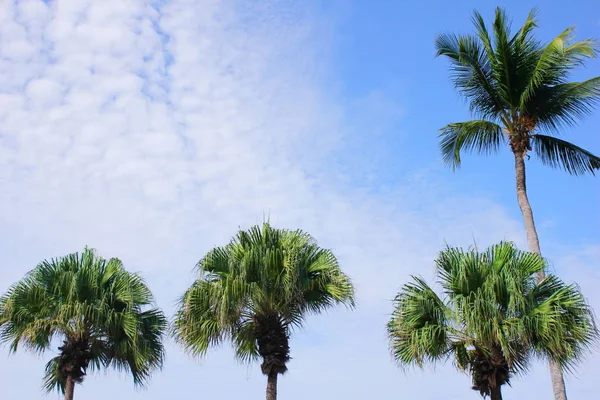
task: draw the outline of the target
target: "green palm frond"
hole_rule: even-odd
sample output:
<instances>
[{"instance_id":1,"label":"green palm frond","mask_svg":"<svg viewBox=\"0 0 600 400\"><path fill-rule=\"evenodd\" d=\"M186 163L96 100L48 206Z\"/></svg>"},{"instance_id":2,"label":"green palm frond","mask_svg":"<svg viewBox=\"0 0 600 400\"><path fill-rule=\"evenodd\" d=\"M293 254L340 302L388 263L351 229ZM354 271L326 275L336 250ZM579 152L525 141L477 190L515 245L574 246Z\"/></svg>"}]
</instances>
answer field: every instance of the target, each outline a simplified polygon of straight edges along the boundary
<instances>
[{"instance_id":1,"label":"green palm frond","mask_svg":"<svg viewBox=\"0 0 600 400\"><path fill-rule=\"evenodd\" d=\"M443 302L435 293L421 278L413 277L413 282L406 284L394 300L395 310L387 327L388 334L390 338L392 354L402 367L414 365L421 367L427 362L434 362L447 357L450 344L450 328L448 324L449 312Z\"/></svg>"},{"instance_id":2,"label":"green palm frond","mask_svg":"<svg viewBox=\"0 0 600 400\"><path fill-rule=\"evenodd\" d=\"M538 27L538 18L537 18L539 11L537 7L533 7L535 8L531 9L524 23L515 36L514 40L524 44L528 42L534 29Z\"/></svg>"},{"instance_id":3,"label":"green palm frond","mask_svg":"<svg viewBox=\"0 0 600 400\"><path fill-rule=\"evenodd\" d=\"M529 101L526 107L527 112L536 121L540 128L552 132L556 131L562 126L574 126L579 118L589 115L592 111L594 106L600 101L600 77L596 77L582 82L576 82L564 83L552 86L546 86L539 88Z\"/></svg>"},{"instance_id":4,"label":"green palm frond","mask_svg":"<svg viewBox=\"0 0 600 400\"><path fill-rule=\"evenodd\" d=\"M168 323L160 309L152 308L154 300L150 291L141 277L125 270L120 260L115 258L107 260L97 255L94 250L86 248L83 252L43 261L20 281L11 287L5 295L0 298L0 340L9 343L11 350L16 351L20 345L41 353L48 348L53 338L58 338L66 344L80 346L84 356L78 361L83 374L88 367L95 370L112 366L132 373L135 384L143 384L151 372L162 365L164 354L162 337ZM61 357L51 360L47 365L44 386L49 390L63 388L64 378L60 371Z\"/></svg>"},{"instance_id":5,"label":"green palm frond","mask_svg":"<svg viewBox=\"0 0 600 400\"><path fill-rule=\"evenodd\" d=\"M472 18L472 22L475 27L477 35L483 46L487 60L488 65L492 68L497 62L493 48L493 44L490 35L483 18L479 12L475 11ZM439 52L438 55L442 55Z\"/></svg>"},{"instance_id":6,"label":"green palm frond","mask_svg":"<svg viewBox=\"0 0 600 400\"><path fill-rule=\"evenodd\" d=\"M531 61L533 62L532 69L529 73L529 81L524 91L522 92L519 107L522 110L526 110L527 105L540 87L551 85L555 86L565 83L569 73L572 68L582 65L586 59L596 57L595 41L591 40L585 40L574 43L570 43L574 32L574 27L570 27L560 34L542 49L538 49Z\"/></svg>"},{"instance_id":7,"label":"green palm frond","mask_svg":"<svg viewBox=\"0 0 600 400\"><path fill-rule=\"evenodd\" d=\"M232 334L231 336L233 341L236 357L240 362L248 364L259 360L260 356L256 343L257 339L255 333L255 327L254 322L250 319L242 321L236 328L232 328Z\"/></svg>"},{"instance_id":8,"label":"green palm frond","mask_svg":"<svg viewBox=\"0 0 600 400\"><path fill-rule=\"evenodd\" d=\"M490 57L479 44L476 37L466 35L460 36L449 34L441 34L436 40L437 56L445 56L451 61L451 74L455 87L466 97L470 99L471 110L484 118L493 117L502 112L502 101L499 97L497 88L492 75L493 71L490 62Z\"/></svg>"},{"instance_id":9,"label":"green palm frond","mask_svg":"<svg viewBox=\"0 0 600 400\"><path fill-rule=\"evenodd\" d=\"M537 134L532 136L532 146L535 153L543 164L547 165L554 168L561 168L574 175L581 175L587 173L595 174L595 171L600 169L600 157L594 155L588 151L568 142L549 136Z\"/></svg>"},{"instance_id":10,"label":"green palm frond","mask_svg":"<svg viewBox=\"0 0 600 400\"><path fill-rule=\"evenodd\" d=\"M555 276L549 275L530 292L528 299L534 307L526 322L528 328L534 335L532 342L538 352L560 364L563 368L570 370L588 354L588 349L598 343L598 332L592 310L576 285L567 285Z\"/></svg>"},{"instance_id":11,"label":"green palm frond","mask_svg":"<svg viewBox=\"0 0 600 400\"><path fill-rule=\"evenodd\" d=\"M45 371L45 375L43 385L44 390L49 393L54 391L58 391L60 393L64 393L65 387L65 380L61 377L59 369L59 356L55 356L46 364Z\"/></svg>"},{"instance_id":12,"label":"green palm frond","mask_svg":"<svg viewBox=\"0 0 600 400\"><path fill-rule=\"evenodd\" d=\"M217 298L222 288L220 281L208 281L198 280L188 289L180 301L180 307L175 316L173 326L173 335L178 343L182 344L186 350L192 354L201 356L205 354L209 347L219 346L224 336L230 335L234 321L241 317L241 313L232 310L233 322L227 314L220 311L224 299L229 293L225 292L221 298ZM219 314L224 314L224 318Z\"/></svg>"},{"instance_id":13,"label":"green palm frond","mask_svg":"<svg viewBox=\"0 0 600 400\"><path fill-rule=\"evenodd\" d=\"M511 103L514 93L512 89L515 83L515 61L512 56L515 49L511 46L512 42L510 36L511 24L504 10L496 8L495 19L492 26L494 34L495 46L494 51L497 62L494 67L491 73L496 84L496 88L499 96L502 100L504 104Z\"/></svg>"},{"instance_id":14,"label":"green palm frond","mask_svg":"<svg viewBox=\"0 0 600 400\"><path fill-rule=\"evenodd\" d=\"M450 124L441 129L440 140L440 146L442 153L443 161L454 169L461 165L461 151L474 151L479 153L488 154L495 153L500 149L503 142L503 137L502 128L498 125L492 122L483 120L472 121Z\"/></svg>"},{"instance_id":15,"label":"green palm frond","mask_svg":"<svg viewBox=\"0 0 600 400\"><path fill-rule=\"evenodd\" d=\"M330 250L320 248L309 234L299 230L294 231L275 229L267 223L240 232L225 246L212 249L197 264L199 277L183 296L173 322L173 336L190 353L201 356L211 347L217 346L224 340L231 340L239 361L248 362L256 360L259 355L256 333L257 320L269 319L279 321L289 336L292 328L301 326L306 316L312 313L319 313L337 304L354 305L354 288L349 278L341 271L338 261Z\"/></svg>"}]
</instances>

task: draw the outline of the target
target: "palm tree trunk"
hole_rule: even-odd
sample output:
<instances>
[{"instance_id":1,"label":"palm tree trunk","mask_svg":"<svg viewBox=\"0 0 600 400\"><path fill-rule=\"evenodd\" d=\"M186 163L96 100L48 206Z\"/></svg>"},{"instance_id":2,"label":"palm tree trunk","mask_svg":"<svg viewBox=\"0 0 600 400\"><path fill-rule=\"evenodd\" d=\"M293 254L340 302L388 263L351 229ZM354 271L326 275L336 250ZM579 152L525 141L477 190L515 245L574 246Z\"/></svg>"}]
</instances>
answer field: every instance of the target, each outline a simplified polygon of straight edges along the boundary
<instances>
[{"instance_id":1,"label":"palm tree trunk","mask_svg":"<svg viewBox=\"0 0 600 400\"><path fill-rule=\"evenodd\" d=\"M490 396L490 400L502 400L501 387L495 387L491 388Z\"/></svg>"},{"instance_id":2,"label":"palm tree trunk","mask_svg":"<svg viewBox=\"0 0 600 400\"><path fill-rule=\"evenodd\" d=\"M533 214L526 190L526 178L524 157L526 152L514 152L515 162L517 195L518 203L523 216L528 244L530 251L534 252L541 255L541 251L537 232L534 221ZM555 400L567 400L566 389L563 374L560 366L550 360L549 366ZM545 275L544 271L540 271L537 275L538 282L544 279Z\"/></svg>"},{"instance_id":3,"label":"palm tree trunk","mask_svg":"<svg viewBox=\"0 0 600 400\"><path fill-rule=\"evenodd\" d=\"M278 374L277 372L271 371L268 375L267 387L266 392L266 400L276 400L277 398L277 382Z\"/></svg>"},{"instance_id":4,"label":"palm tree trunk","mask_svg":"<svg viewBox=\"0 0 600 400\"><path fill-rule=\"evenodd\" d=\"M65 393L64 400L73 400L74 398L74 394L75 380L71 377L67 377L65 385Z\"/></svg>"}]
</instances>

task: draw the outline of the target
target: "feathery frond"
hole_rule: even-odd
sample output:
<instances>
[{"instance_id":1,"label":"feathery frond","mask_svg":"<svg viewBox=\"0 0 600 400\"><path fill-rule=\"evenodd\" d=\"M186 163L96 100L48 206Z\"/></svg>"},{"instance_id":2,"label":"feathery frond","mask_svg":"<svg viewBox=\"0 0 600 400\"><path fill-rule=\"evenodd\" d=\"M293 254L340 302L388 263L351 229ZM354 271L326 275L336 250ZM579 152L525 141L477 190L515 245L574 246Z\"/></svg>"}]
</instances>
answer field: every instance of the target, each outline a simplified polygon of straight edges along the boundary
<instances>
[{"instance_id":1,"label":"feathery frond","mask_svg":"<svg viewBox=\"0 0 600 400\"><path fill-rule=\"evenodd\" d=\"M536 154L542 163L551 167L564 169L569 173L575 175L579 175L587 173L595 174L595 171L600 169L600 157L594 155L588 151L568 142L549 136L537 134L532 136L532 146Z\"/></svg>"},{"instance_id":2,"label":"feathery frond","mask_svg":"<svg viewBox=\"0 0 600 400\"><path fill-rule=\"evenodd\" d=\"M475 120L466 122L450 124L441 129L440 139L441 137L440 145L442 153L443 161L454 169L461 165L461 151L474 151L484 154L489 154L497 152L500 148L503 142L502 128L495 123L483 120Z\"/></svg>"}]
</instances>

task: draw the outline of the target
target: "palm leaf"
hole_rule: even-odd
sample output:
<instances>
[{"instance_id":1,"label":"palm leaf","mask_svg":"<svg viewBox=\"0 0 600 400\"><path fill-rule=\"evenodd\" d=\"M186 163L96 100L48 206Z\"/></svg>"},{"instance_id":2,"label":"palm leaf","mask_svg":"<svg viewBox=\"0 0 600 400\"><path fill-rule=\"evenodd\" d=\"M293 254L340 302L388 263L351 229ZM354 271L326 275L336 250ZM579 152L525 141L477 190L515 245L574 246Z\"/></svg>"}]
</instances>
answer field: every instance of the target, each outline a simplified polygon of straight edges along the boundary
<instances>
[{"instance_id":1,"label":"palm leaf","mask_svg":"<svg viewBox=\"0 0 600 400\"><path fill-rule=\"evenodd\" d=\"M470 121L450 124L441 129L440 139L441 137L440 145L443 161L454 169L458 168L461 164L461 151L474 151L485 154L489 154L497 152L500 148L503 142L503 136L501 127L493 122L482 120Z\"/></svg>"},{"instance_id":2,"label":"palm leaf","mask_svg":"<svg viewBox=\"0 0 600 400\"><path fill-rule=\"evenodd\" d=\"M565 369L570 370L586 356L588 350L598 342L598 330L595 322L594 315L587 302L576 285L567 285L555 276L548 276L531 291L530 300L535 306L526 320L528 330L532 335L532 341L537 351L561 365Z\"/></svg>"},{"instance_id":3,"label":"palm leaf","mask_svg":"<svg viewBox=\"0 0 600 400\"><path fill-rule=\"evenodd\" d=\"M502 102L498 95L497 89L492 75L493 71L490 59L485 47L482 49L478 42L477 37L466 35L460 36L449 34L442 34L437 37L435 44L437 51L436 56L445 56L450 60L452 76L455 86L465 97L469 98L471 111L476 113L484 118L495 117L503 112Z\"/></svg>"},{"instance_id":4,"label":"palm leaf","mask_svg":"<svg viewBox=\"0 0 600 400\"><path fill-rule=\"evenodd\" d=\"M543 164L547 165L554 168L561 168L574 175L581 175L587 173L595 174L596 170L600 169L600 157L594 155L588 151L566 141L554 137L537 134L532 136L532 146L535 153Z\"/></svg>"},{"instance_id":5,"label":"palm leaf","mask_svg":"<svg viewBox=\"0 0 600 400\"><path fill-rule=\"evenodd\" d=\"M535 94L535 92L538 88L543 86L563 84L569 71L575 66L582 65L585 59L595 57L596 53L596 43L592 40L584 40L571 44L569 43L574 31L574 27L569 27L554 39L542 50L535 52L540 54L535 57L535 66L529 74L529 81L521 96L520 107L523 111L527 109L527 104Z\"/></svg>"},{"instance_id":6,"label":"palm leaf","mask_svg":"<svg viewBox=\"0 0 600 400\"><path fill-rule=\"evenodd\" d=\"M47 392L57 391L64 394L65 388L65 382L60 373L59 366L59 356L55 356L45 365L45 374L43 386L44 390Z\"/></svg>"},{"instance_id":7,"label":"palm leaf","mask_svg":"<svg viewBox=\"0 0 600 400\"><path fill-rule=\"evenodd\" d=\"M390 346L393 356L402 365L423 367L425 362L435 362L447 357L450 344L449 340L448 311L443 302L427 284L421 278L413 277L413 282L406 284L394 301L395 309L387 328L390 339Z\"/></svg>"},{"instance_id":8,"label":"palm leaf","mask_svg":"<svg viewBox=\"0 0 600 400\"><path fill-rule=\"evenodd\" d=\"M546 86L537 90L535 97L530 100L527 106L527 111L543 129L552 130L557 130L561 125L574 126L579 118L591 113L595 104L600 100L600 77L596 77L582 82L566 83L553 86Z\"/></svg>"}]
</instances>

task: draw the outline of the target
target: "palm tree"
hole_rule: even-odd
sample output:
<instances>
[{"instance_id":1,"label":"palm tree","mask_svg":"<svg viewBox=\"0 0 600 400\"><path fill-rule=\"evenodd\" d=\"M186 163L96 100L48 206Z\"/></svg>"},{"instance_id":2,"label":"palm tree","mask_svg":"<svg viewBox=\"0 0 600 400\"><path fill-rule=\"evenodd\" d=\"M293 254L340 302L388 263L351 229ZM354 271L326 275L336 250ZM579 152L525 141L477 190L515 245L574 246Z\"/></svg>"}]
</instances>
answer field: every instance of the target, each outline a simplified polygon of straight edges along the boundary
<instances>
[{"instance_id":1,"label":"palm tree","mask_svg":"<svg viewBox=\"0 0 600 400\"><path fill-rule=\"evenodd\" d=\"M493 41L480 13L475 12L473 18L476 35L463 35L443 34L436 39L437 56L446 56L450 61L453 81L456 88L470 102L470 109L477 119L469 121L450 124L441 129L440 144L444 161L453 168L460 167L462 151L473 151L485 154L494 153L507 143L514 156L518 202L523 216L530 251L541 254L539 242L532 211L526 191L525 159L532 151L544 165L563 169L574 175L593 173L600 168L600 158L573 144L556 137L561 127L574 125L579 118L591 112L593 106L600 98L600 76L581 82L568 82L572 70L597 54L596 42L592 40L572 41L574 28L568 28L549 43L543 44L532 33L537 26L536 9L532 10L521 28L513 35L505 12L497 7L492 28ZM562 371L551 363L550 367L555 400L566 400L566 393ZM543 279L544 273L541 269L537 279Z\"/></svg>"},{"instance_id":2,"label":"palm tree","mask_svg":"<svg viewBox=\"0 0 600 400\"><path fill-rule=\"evenodd\" d=\"M50 347L54 338L62 341L58 355L47 362L44 386L47 391L57 389L63 392L65 400L73 400L75 384L83 381L88 369L95 370L111 367L130 372L136 384L144 384L153 369L162 366L164 352L161 338L167 326L167 321L160 309L152 308L153 296L140 276L126 271L119 259L112 258L108 261L99 256L91 249L86 248L83 252L41 262L20 281L10 287L7 293L0 298L0 341L10 342L10 350L14 352L21 345L37 352L43 352Z\"/></svg>"},{"instance_id":3,"label":"palm tree","mask_svg":"<svg viewBox=\"0 0 600 400\"><path fill-rule=\"evenodd\" d=\"M231 341L238 359L245 362L262 359L261 370L267 377L266 400L276 400L278 375L287 371L286 365L290 358L289 339L292 329L301 326L308 314L316 314L338 303L354 306L354 290L350 280L341 270L335 257L331 251L319 247L310 235L299 230L293 231L275 229L267 223L239 232L227 246L213 248L198 262L199 277L184 294L174 322L174 336L191 354L203 356L209 347L217 345L226 339Z\"/></svg>"},{"instance_id":4,"label":"palm tree","mask_svg":"<svg viewBox=\"0 0 600 400\"><path fill-rule=\"evenodd\" d=\"M494 400L501 400L501 387L510 381L512 376L525 372L531 359L538 356L550 359L563 367L570 367L579 360L598 336L592 312L576 285L567 285L551 274L538 282L534 275L545 269L545 261L536 253L519 251L510 243L505 242L490 247L482 253L454 248L448 248L440 253L437 259L437 280L443 290L440 296L421 278L413 277L413 281L405 285L395 299L395 309L387 327L394 358L403 366L422 366L453 357L458 368L471 374L474 389Z\"/></svg>"}]
</instances>

